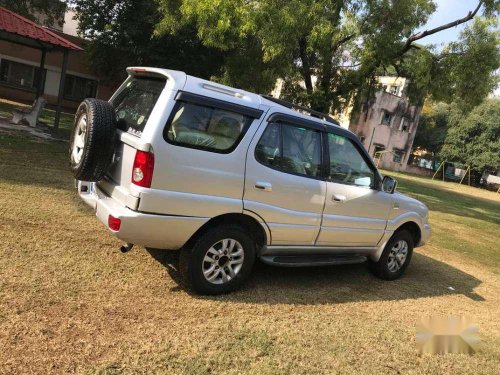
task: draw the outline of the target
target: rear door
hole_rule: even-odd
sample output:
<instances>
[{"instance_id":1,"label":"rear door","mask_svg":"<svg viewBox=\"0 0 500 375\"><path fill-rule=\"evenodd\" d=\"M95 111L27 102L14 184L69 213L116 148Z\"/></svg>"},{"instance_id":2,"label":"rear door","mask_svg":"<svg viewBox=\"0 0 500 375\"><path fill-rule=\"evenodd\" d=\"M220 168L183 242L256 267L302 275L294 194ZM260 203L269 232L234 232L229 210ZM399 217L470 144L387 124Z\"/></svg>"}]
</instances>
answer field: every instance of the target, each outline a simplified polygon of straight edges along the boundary
<instances>
[{"instance_id":1,"label":"rear door","mask_svg":"<svg viewBox=\"0 0 500 375\"><path fill-rule=\"evenodd\" d=\"M327 164L328 168L326 201L320 233L317 240L317 246L366 247L376 246L383 235L386 227L389 213L392 208L392 200L389 194L376 189L378 182L378 173L366 154L362 149L360 144L346 135L333 130L326 134L328 156Z\"/></svg>"},{"instance_id":2,"label":"rear door","mask_svg":"<svg viewBox=\"0 0 500 375\"><path fill-rule=\"evenodd\" d=\"M151 140L154 151L155 165L151 188L141 191L139 211L162 214L209 218L228 213L240 213L244 210L242 201L245 172L245 158L251 138L259 126L263 112L260 109L185 91L179 91L175 96L175 104L167 119L157 130L157 135Z\"/></svg>"},{"instance_id":3,"label":"rear door","mask_svg":"<svg viewBox=\"0 0 500 375\"><path fill-rule=\"evenodd\" d=\"M167 81L166 77L158 75L148 75L140 76L130 75L110 101L115 109L117 121L118 137L115 147L115 152L106 178L97 184L100 188L127 206L136 209L138 200L130 196L131 177L135 155L137 150L149 151L149 143L141 138L148 121L154 121L160 116L163 109L156 105L160 97L164 91Z\"/></svg>"},{"instance_id":4,"label":"rear door","mask_svg":"<svg viewBox=\"0 0 500 375\"><path fill-rule=\"evenodd\" d=\"M326 183L322 177L322 140L323 134L321 124L286 115L273 114L259 129L247 152L244 198L244 209L258 214L271 229L271 245L313 245L319 231L326 190Z\"/></svg>"}]
</instances>

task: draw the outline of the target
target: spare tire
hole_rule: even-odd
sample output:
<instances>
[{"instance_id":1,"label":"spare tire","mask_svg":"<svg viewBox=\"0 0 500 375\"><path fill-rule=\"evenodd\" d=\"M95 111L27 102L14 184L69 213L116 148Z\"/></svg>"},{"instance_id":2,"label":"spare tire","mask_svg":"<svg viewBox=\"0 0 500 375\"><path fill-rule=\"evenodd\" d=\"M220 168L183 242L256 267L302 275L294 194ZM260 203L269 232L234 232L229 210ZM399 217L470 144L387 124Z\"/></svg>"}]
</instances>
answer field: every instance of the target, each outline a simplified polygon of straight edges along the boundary
<instances>
[{"instance_id":1,"label":"spare tire","mask_svg":"<svg viewBox=\"0 0 500 375\"><path fill-rule=\"evenodd\" d=\"M98 181L102 179L110 165L114 150L116 130L116 120L114 108L106 101L90 98L86 98L79 106L76 113L74 128L71 136L69 152L71 169L75 179L85 181Z\"/></svg>"}]
</instances>

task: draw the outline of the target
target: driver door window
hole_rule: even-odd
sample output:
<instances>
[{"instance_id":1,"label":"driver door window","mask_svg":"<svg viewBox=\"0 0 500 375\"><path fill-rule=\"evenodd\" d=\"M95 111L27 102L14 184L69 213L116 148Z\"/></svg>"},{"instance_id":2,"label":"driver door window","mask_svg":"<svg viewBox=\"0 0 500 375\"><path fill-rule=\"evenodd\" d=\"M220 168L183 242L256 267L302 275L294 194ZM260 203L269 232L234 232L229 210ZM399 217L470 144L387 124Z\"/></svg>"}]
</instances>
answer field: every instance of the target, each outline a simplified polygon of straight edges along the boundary
<instances>
[{"instance_id":1,"label":"driver door window","mask_svg":"<svg viewBox=\"0 0 500 375\"><path fill-rule=\"evenodd\" d=\"M332 133L328 133L328 143L330 159L330 166L328 179L333 182L358 186L373 187L374 183L374 172L368 165L352 141L345 137Z\"/></svg>"},{"instance_id":2,"label":"driver door window","mask_svg":"<svg viewBox=\"0 0 500 375\"><path fill-rule=\"evenodd\" d=\"M256 148L256 158L260 163L280 171L291 174L318 178L321 174L321 135L319 131L280 123L271 123L267 127Z\"/></svg>"}]
</instances>

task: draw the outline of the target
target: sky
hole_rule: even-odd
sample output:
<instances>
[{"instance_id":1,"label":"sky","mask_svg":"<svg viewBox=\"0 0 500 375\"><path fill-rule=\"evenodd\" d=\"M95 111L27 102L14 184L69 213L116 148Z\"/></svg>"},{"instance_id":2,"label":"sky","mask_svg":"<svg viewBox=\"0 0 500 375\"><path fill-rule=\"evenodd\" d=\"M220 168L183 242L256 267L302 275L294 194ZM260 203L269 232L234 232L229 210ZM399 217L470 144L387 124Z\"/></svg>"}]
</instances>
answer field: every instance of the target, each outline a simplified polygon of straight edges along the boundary
<instances>
[{"instance_id":1,"label":"sky","mask_svg":"<svg viewBox=\"0 0 500 375\"><path fill-rule=\"evenodd\" d=\"M430 18L428 22L421 30L425 30L433 28L466 16L469 11L473 11L479 2L478 0L434 0L437 6L437 10ZM440 32L426 37L420 40L419 43L426 44L437 44L437 45L450 42L458 39L458 35L462 29L472 21L466 23Z\"/></svg>"}]
</instances>

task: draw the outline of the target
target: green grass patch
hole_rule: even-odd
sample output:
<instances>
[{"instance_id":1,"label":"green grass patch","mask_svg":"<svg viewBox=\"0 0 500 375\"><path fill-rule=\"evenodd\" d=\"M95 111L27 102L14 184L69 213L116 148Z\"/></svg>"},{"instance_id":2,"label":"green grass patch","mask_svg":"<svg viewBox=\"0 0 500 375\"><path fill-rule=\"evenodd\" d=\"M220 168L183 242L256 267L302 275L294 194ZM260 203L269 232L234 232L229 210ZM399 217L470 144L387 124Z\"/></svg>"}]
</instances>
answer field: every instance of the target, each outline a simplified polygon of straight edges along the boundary
<instances>
[{"instance_id":1,"label":"green grass patch","mask_svg":"<svg viewBox=\"0 0 500 375\"><path fill-rule=\"evenodd\" d=\"M67 143L41 140L20 132L0 130L0 333L0 347L9 349L0 352L1 374L47 373L80 374L331 374L473 374L497 375L500 355L500 335L498 321L500 278L497 274L498 264L499 202L494 193L449 183L438 183L414 176L398 175L399 190L422 200L429 205L434 233L428 245L416 249L406 274L401 279L389 282L377 279L368 272L366 265L308 268L276 268L256 262L250 278L241 291L221 296L196 296L177 283L178 275L166 258L176 258L170 252L137 247L125 255L118 251L121 242L113 236L76 194L68 164ZM481 345L474 355L419 355L415 343L416 327L421 318L430 315L472 316L480 329Z\"/></svg>"},{"instance_id":2,"label":"green grass patch","mask_svg":"<svg viewBox=\"0 0 500 375\"><path fill-rule=\"evenodd\" d=\"M497 199L494 193L480 189L459 185L455 183L439 181L396 173L387 172L395 177L398 181L398 191L413 197L425 203L430 208L430 220L433 231L431 239L432 244L445 251L460 253L488 267L495 272L500 273L500 247L498 243L500 230L500 194Z\"/></svg>"}]
</instances>

